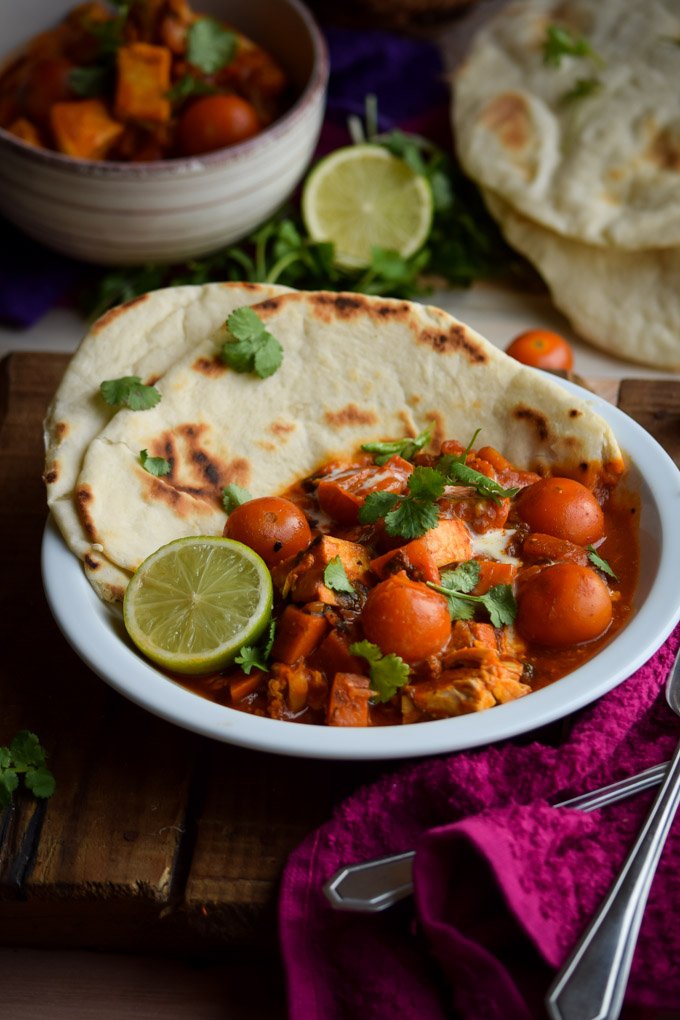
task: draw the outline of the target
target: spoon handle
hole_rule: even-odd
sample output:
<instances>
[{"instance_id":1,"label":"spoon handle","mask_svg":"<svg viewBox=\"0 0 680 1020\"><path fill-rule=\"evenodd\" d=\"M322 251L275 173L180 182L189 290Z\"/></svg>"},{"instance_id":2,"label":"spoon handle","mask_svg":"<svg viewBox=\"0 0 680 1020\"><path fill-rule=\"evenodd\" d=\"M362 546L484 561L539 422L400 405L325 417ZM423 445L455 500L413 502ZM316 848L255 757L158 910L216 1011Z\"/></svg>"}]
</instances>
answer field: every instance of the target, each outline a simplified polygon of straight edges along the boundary
<instances>
[{"instance_id":1,"label":"spoon handle","mask_svg":"<svg viewBox=\"0 0 680 1020\"><path fill-rule=\"evenodd\" d=\"M627 858L616 881L549 991L546 1000L548 1013L552 1020L616 1020L620 1013L637 938L653 876L680 799L680 748L679 744L660 789L634 845Z\"/></svg>"}]
</instances>

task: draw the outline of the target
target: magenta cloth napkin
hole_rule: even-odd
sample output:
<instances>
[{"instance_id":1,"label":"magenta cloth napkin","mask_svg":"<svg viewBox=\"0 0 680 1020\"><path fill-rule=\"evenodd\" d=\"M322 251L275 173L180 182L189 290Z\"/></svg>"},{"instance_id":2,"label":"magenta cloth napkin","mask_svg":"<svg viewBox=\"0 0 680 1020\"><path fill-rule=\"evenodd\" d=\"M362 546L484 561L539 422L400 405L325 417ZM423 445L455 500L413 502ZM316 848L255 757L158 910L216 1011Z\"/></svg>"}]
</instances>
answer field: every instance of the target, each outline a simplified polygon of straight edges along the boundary
<instances>
[{"instance_id":1,"label":"magenta cloth napkin","mask_svg":"<svg viewBox=\"0 0 680 1020\"><path fill-rule=\"evenodd\" d=\"M680 736L680 724L665 703L664 684L680 643L680 626L649 662L622 684L576 717L570 733L558 746L530 738L423 761L389 772L342 803L328 823L314 833L292 854L283 877L280 899L280 940L288 984L290 1020L445 1020L531 1020L545 1016L542 1003L550 982L610 886L655 796L651 791L590 814L550 807L546 800L584 793L669 758ZM680 1008L680 823L671 832L651 890L627 992L626 1005L648 1009ZM342 865L415 847L415 898L377 916L334 912L323 897L322 884Z\"/></svg>"}]
</instances>

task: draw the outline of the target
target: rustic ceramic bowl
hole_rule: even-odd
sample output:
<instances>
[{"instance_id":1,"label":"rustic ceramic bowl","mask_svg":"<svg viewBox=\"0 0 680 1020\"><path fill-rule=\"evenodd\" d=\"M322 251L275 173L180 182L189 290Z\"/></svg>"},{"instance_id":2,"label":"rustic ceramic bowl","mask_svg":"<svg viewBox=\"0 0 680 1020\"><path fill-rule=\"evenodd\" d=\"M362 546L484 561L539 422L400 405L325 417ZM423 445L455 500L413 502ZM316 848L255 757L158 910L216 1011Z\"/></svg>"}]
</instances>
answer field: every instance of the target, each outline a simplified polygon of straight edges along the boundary
<instances>
[{"instance_id":1,"label":"rustic ceramic bowl","mask_svg":"<svg viewBox=\"0 0 680 1020\"><path fill-rule=\"evenodd\" d=\"M201 156L144 163L81 160L33 147L0 128L0 212L29 235L63 254L96 263L133 265L153 261L173 262L208 253L243 237L275 211L294 191L312 157L323 118L329 61L324 39L306 7L297 0L194 0L195 11L225 18L270 51L279 61L293 82L296 99L285 115L251 140ZM0 38L5 54L11 54L36 33L55 23L75 5L75 0L22 0L22 4L0 4Z\"/></svg>"}]
</instances>

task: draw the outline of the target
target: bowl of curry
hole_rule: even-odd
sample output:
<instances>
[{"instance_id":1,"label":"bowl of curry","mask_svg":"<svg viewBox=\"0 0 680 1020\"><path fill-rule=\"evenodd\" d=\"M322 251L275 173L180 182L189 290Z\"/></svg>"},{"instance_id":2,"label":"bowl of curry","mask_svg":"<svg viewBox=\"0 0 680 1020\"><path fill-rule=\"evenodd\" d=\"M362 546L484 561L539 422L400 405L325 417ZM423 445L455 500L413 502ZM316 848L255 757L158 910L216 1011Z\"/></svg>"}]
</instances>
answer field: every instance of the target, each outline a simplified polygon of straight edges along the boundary
<instances>
[{"instance_id":1,"label":"bowl of curry","mask_svg":"<svg viewBox=\"0 0 680 1020\"><path fill-rule=\"evenodd\" d=\"M662 643L680 617L675 571L680 549L675 521L680 507L680 472L651 436L618 409L595 397L595 407L613 428L627 459L627 471L612 489L593 493L570 478L538 476L507 460L500 451L451 436L434 456L400 439L360 450L351 462L323 464L285 493L243 502L232 510L224 530L228 537L248 544L267 562L275 587L274 625L251 665L234 665L210 677L167 676L140 657L126 637L120 614L97 599L53 525L46 526L43 548L43 576L48 601L63 632L92 669L128 697L166 719L219 740L278 753L325 758L400 758L472 747L523 733L582 708L633 674Z\"/></svg>"}]
</instances>

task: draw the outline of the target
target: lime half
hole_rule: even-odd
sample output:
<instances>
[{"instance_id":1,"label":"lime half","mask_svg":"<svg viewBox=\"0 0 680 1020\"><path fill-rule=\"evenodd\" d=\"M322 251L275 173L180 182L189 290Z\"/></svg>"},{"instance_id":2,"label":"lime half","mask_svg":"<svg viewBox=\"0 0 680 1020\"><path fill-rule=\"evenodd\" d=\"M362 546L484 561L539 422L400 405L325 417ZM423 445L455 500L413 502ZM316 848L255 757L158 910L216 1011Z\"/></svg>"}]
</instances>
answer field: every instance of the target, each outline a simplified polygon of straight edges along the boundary
<instances>
[{"instance_id":1,"label":"lime half","mask_svg":"<svg viewBox=\"0 0 680 1020\"><path fill-rule=\"evenodd\" d=\"M132 641L147 657L169 671L186 674L210 673L229 664L243 645L255 643L267 626L272 608L272 583L269 571L263 560L250 548L238 542L222 537L200 536L179 539L161 547L144 561L135 572L126 590L123 609L125 626Z\"/></svg>"},{"instance_id":2,"label":"lime half","mask_svg":"<svg viewBox=\"0 0 680 1020\"><path fill-rule=\"evenodd\" d=\"M375 246L396 251L404 258L414 254L426 240L430 230L433 212L433 199L430 186L423 176L417 173L403 160L377 145L359 144L338 149L320 161L306 179L302 196L302 213L307 231L314 240L335 243L335 262L348 268L362 268L371 263L371 249Z\"/></svg>"}]
</instances>

